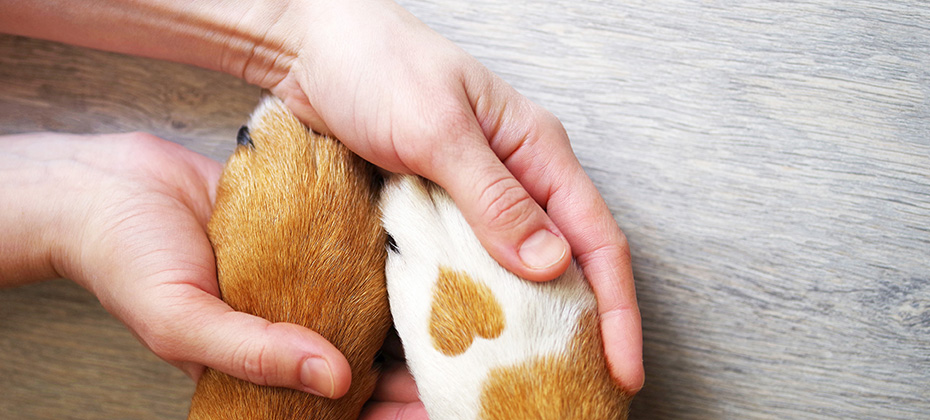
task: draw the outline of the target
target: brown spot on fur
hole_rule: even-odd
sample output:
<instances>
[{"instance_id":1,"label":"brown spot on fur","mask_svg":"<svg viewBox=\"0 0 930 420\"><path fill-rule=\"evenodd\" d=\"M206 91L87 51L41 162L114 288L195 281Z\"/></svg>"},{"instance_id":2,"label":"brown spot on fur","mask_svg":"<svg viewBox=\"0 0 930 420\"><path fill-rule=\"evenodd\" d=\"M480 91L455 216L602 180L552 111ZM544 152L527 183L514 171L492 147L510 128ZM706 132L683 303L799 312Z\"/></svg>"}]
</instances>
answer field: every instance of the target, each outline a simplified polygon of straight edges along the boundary
<instances>
[{"instance_id":1,"label":"brown spot on fur","mask_svg":"<svg viewBox=\"0 0 930 420\"><path fill-rule=\"evenodd\" d=\"M578 332L570 344L569 351L561 356L542 356L512 367L498 368L491 371L483 386L481 397L482 408L479 418L485 420L531 419L538 420L554 420L627 419L631 397L625 394L611 377L603 353L602 343L597 314L593 310L585 312L579 320Z\"/></svg>"},{"instance_id":2,"label":"brown spot on fur","mask_svg":"<svg viewBox=\"0 0 930 420\"><path fill-rule=\"evenodd\" d=\"M491 339L498 337L502 333L505 324L503 310L491 291L487 286L475 282L467 273L440 266L439 277L434 291L429 322L429 329L434 348L446 355L451 356L461 354L471 346L475 336Z\"/></svg>"},{"instance_id":3,"label":"brown spot on fur","mask_svg":"<svg viewBox=\"0 0 930 420\"><path fill-rule=\"evenodd\" d=\"M216 206L207 230L215 250L222 299L236 310L257 315L274 322L287 322L306 326L328 339L346 356L351 367L352 383L347 395L335 401L288 389L258 386L210 369L200 379L192 403L189 419L356 419L373 390L379 372L372 365L390 324L384 274L385 238L376 204L375 169L334 140L311 133L276 100L250 122L250 137L255 147L239 146L227 163L219 185Z\"/></svg>"}]
</instances>

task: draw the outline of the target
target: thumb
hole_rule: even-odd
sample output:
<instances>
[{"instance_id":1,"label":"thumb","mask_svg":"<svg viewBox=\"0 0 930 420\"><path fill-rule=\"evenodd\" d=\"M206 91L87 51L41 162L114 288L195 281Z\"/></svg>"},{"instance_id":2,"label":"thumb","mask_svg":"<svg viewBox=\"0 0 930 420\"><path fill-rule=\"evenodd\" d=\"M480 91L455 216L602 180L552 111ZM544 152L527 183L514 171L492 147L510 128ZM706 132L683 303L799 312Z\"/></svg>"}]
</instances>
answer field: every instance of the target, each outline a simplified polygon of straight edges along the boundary
<instances>
[{"instance_id":1,"label":"thumb","mask_svg":"<svg viewBox=\"0 0 930 420\"><path fill-rule=\"evenodd\" d=\"M524 278L537 281L551 280L564 272L571 260L571 253L568 243L558 228L539 205L506 167L488 145L487 141L477 126L465 134L468 139L450 143L458 146L454 151L448 149L434 155L435 163L431 168L432 173L424 174L447 190L459 207L478 238L494 259L507 269Z\"/></svg>"},{"instance_id":2,"label":"thumb","mask_svg":"<svg viewBox=\"0 0 930 420\"><path fill-rule=\"evenodd\" d=\"M272 323L262 318L236 311L211 294L191 285L177 284L173 285L165 284L166 289L176 287L180 290L164 290L172 301L169 305L158 305L157 321L146 323L154 328L137 332L153 352L198 379L205 365L235 377L260 385L286 387L330 398L339 397L348 392L351 376L349 364L339 350L317 333L299 325L286 323Z\"/></svg>"}]
</instances>

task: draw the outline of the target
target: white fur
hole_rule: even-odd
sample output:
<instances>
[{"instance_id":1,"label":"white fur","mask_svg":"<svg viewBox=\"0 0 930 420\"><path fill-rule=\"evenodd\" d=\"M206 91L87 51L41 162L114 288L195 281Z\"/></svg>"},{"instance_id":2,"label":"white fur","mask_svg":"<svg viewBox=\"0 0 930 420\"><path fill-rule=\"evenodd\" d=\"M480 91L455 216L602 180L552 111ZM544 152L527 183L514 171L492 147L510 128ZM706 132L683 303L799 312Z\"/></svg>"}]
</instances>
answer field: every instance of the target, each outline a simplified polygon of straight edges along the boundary
<instances>
[{"instance_id":1,"label":"white fur","mask_svg":"<svg viewBox=\"0 0 930 420\"><path fill-rule=\"evenodd\" d=\"M537 283L521 279L501 267L488 255L455 205L445 192L436 187L428 192L420 178L411 176L397 176L388 181L381 200L384 226L397 245L398 252L389 252L386 270L389 299L396 328L402 340L408 364L415 378L423 402L432 420L476 420L481 405L479 399L483 383L490 369L515 365L535 356L564 353L576 331L579 315L595 306L595 298L580 270L573 264L563 276L551 282ZM465 271L477 282L487 285L503 308L505 323L503 333L496 339L477 338L463 354L451 357L443 354L433 347L428 327L432 298L440 265L459 271Z\"/></svg>"}]
</instances>

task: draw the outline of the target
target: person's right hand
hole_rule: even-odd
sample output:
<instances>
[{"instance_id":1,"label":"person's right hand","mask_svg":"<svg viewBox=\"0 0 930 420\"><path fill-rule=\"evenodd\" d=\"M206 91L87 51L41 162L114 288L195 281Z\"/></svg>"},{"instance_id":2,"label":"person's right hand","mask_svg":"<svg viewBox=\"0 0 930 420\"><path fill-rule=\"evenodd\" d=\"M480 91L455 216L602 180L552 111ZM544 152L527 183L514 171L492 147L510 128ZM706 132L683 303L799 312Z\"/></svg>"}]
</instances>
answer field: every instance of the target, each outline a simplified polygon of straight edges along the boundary
<instances>
[{"instance_id":1,"label":"person's right hand","mask_svg":"<svg viewBox=\"0 0 930 420\"><path fill-rule=\"evenodd\" d=\"M628 245L605 203L573 153L566 131L555 116L526 98L453 43L445 39L390 0L343 0L291 3L292 8L272 27L295 41L284 46L271 71L256 59L239 72L247 79L270 89L313 129L332 134L365 159L389 171L419 174L436 182L450 193L486 249L502 266L529 280L542 281L554 278L567 268L573 253L597 295L606 354L614 377L633 394L643 385L642 337Z\"/></svg>"}]
</instances>

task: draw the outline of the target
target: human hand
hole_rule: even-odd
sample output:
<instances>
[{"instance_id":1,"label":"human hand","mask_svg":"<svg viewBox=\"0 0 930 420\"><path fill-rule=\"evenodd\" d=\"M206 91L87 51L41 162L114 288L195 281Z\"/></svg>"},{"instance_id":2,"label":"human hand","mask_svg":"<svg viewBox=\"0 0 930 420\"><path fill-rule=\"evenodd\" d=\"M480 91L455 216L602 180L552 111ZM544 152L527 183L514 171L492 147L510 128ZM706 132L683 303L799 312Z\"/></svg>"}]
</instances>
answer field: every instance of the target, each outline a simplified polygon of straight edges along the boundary
<instances>
[{"instance_id":1,"label":"human hand","mask_svg":"<svg viewBox=\"0 0 930 420\"><path fill-rule=\"evenodd\" d=\"M272 62L286 63L285 70L271 71L256 65L237 72L272 91L314 130L335 135L353 151L388 171L420 174L440 184L450 193L490 254L508 269L530 280L550 280L565 271L573 252L596 292L607 356L614 376L632 393L643 384L641 323L636 300L628 244L606 205L574 156L566 132L555 116L525 98L459 48L436 33L394 3L386 0L314 2L312 11L293 10L291 16L315 16L311 21L282 19L277 25L299 41Z\"/></svg>"},{"instance_id":2,"label":"human hand","mask_svg":"<svg viewBox=\"0 0 930 420\"><path fill-rule=\"evenodd\" d=\"M172 143L144 134L85 136L42 133L0 137L0 172L4 181L0 186L4 205L0 206L0 248L0 285L12 285L46 278L67 277L86 287L99 298L104 307L127 325L138 338L156 354L197 379L206 365L255 383L288 387L323 395L340 396L348 388L350 371L347 362L335 347L314 332L292 324L275 324L247 314L235 312L219 299L213 251L205 232L221 168L220 164ZM371 420L405 405L408 413L417 413L415 385L400 362L395 362L390 374L386 375L370 408ZM332 368L332 372L307 371L302 363L312 357L322 357Z\"/></svg>"}]
</instances>

